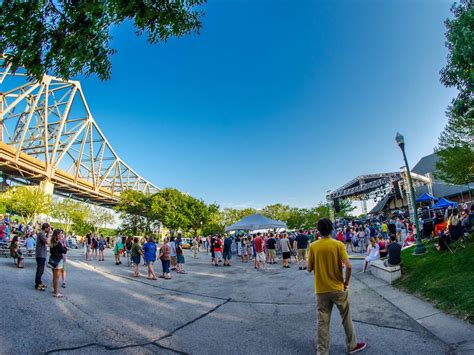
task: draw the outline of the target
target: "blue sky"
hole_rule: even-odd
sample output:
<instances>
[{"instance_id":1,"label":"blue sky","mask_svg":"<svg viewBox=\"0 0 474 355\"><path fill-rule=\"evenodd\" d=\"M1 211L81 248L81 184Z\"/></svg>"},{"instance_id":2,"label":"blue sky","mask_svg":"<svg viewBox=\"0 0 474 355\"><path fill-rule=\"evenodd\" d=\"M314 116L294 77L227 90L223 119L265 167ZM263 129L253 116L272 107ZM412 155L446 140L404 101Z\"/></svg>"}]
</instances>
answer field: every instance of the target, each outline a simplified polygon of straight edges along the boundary
<instances>
[{"instance_id":1,"label":"blue sky","mask_svg":"<svg viewBox=\"0 0 474 355\"><path fill-rule=\"evenodd\" d=\"M398 130L405 135L408 157L413 166L420 157L431 153L446 122L445 110L455 92L440 85L438 72L445 64L447 51L444 46L444 19L449 16L450 1L427 0L423 1L240 1L212 0L202 8L206 13L201 34L170 40L167 44L149 45L144 37L136 37L132 25L127 23L113 30L113 47L119 52L112 57L113 71L110 81L100 82L95 76L82 80L82 85L93 115L121 158L142 175L160 187L175 187L210 202L232 207L261 207L266 204L280 202L302 207L314 205L325 198L326 191L335 189L357 175L398 170L404 162L393 138Z\"/></svg>"}]
</instances>

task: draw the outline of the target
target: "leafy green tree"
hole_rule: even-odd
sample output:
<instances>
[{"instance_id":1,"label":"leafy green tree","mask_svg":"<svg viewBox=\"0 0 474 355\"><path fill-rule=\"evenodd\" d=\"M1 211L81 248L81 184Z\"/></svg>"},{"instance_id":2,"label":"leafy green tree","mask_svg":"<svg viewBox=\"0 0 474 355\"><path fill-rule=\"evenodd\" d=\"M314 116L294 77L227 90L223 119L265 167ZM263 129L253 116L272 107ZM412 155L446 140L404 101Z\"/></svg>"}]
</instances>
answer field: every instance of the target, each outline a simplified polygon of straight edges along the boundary
<instances>
[{"instance_id":1,"label":"leafy green tree","mask_svg":"<svg viewBox=\"0 0 474 355\"><path fill-rule=\"evenodd\" d=\"M73 216L77 209L79 204L80 203L69 198L63 199L57 199L53 200L53 203L51 211L51 216L57 220L58 220L61 229L63 229L66 235L69 235L71 231L74 224Z\"/></svg>"},{"instance_id":2,"label":"leafy green tree","mask_svg":"<svg viewBox=\"0 0 474 355\"><path fill-rule=\"evenodd\" d=\"M278 204L267 205L259 212L263 215L272 219L277 220L283 221L287 222L290 216L290 206L281 204L282 203L276 203Z\"/></svg>"},{"instance_id":3,"label":"leafy green tree","mask_svg":"<svg viewBox=\"0 0 474 355\"><path fill-rule=\"evenodd\" d=\"M219 206L216 204L205 205L204 201L195 198L191 196L187 196L187 207L186 211L188 215L188 219L194 236L198 236L198 230L203 230L207 225L210 221L213 216L219 211Z\"/></svg>"},{"instance_id":4,"label":"leafy green tree","mask_svg":"<svg viewBox=\"0 0 474 355\"><path fill-rule=\"evenodd\" d=\"M47 214L50 212L52 203L52 197L44 193L39 187L33 186L22 186L18 187L12 187L2 194L1 199L8 210L13 213L18 215L22 218L24 223L35 222L38 214Z\"/></svg>"},{"instance_id":5,"label":"leafy green tree","mask_svg":"<svg viewBox=\"0 0 474 355\"><path fill-rule=\"evenodd\" d=\"M86 75L97 74L102 81L110 77L111 67L110 56L116 52L110 46L111 37L110 30L125 21L133 21L137 36L146 33L149 43L165 42L172 37L179 37L193 32L198 33L201 26L201 18L204 13L197 8L207 0L183 0L177 1L161 0L151 1L129 0L79 1L52 0L42 1L3 1L0 6L0 53L4 53L8 62L12 63L14 70L20 66L25 67L28 74L39 80L43 74L51 71L54 75L67 79L81 73Z\"/></svg>"},{"instance_id":6,"label":"leafy green tree","mask_svg":"<svg viewBox=\"0 0 474 355\"><path fill-rule=\"evenodd\" d=\"M70 210L70 217L73 223L72 230L75 233L79 235L84 236L93 230L93 228L89 223L91 211L91 208L89 204L81 202L75 202L75 208Z\"/></svg>"},{"instance_id":7,"label":"leafy green tree","mask_svg":"<svg viewBox=\"0 0 474 355\"><path fill-rule=\"evenodd\" d=\"M88 222L92 226L94 233L100 233L101 229L114 222L115 219L113 213L109 210L105 208L97 206L92 206Z\"/></svg>"},{"instance_id":8,"label":"leafy green tree","mask_svg":"<svg viewBox=\"0 0 474 355\"><path fill-rule=\"evenodd\" d=\"M440 158L436 166L437 170L436 176L447 182L457 184L467 184L474 181L474 98L472 94L474 90L474 10L471 0L461 0L461 2L452 6L453 19L446 19L445 24L447 29L446 36L446 45L448 49L447 64L441 71L441 82L447 87L454 87L458 90L458 94L452 101L447 111L448 122L439 139L437 153Z\"/></svg>"},{"instance_id":9,"label":"leafy green tree","mask_svg":"<svg viewBox=\"0 0 474 355\"><path fill-rule=\"evenodd\" d=\"M139 191L127 190L121 193L119 202L115 208L116 211L120 213L122 221L120 232L126 235L136 236L141 235L152 235L157 231L159 224L157 220L156 214L153 213L152 208L152 196Z\"/></svg>"},{"instance_id":10,"label":"leafy green tree","mask_svg":"<svg viewBox=\"0 0 474 355\"><path fill-rule=\"evenodd\" d=\"M186 231L191 228L192 224L189 218L190 215L188 201L189 200L188 196L180 192L179 190L171 188L167 188L160 191L152 197L152 211L156 217L164 226L170 230L173 236L178 231Z\"/></svg>"}]
</instances>

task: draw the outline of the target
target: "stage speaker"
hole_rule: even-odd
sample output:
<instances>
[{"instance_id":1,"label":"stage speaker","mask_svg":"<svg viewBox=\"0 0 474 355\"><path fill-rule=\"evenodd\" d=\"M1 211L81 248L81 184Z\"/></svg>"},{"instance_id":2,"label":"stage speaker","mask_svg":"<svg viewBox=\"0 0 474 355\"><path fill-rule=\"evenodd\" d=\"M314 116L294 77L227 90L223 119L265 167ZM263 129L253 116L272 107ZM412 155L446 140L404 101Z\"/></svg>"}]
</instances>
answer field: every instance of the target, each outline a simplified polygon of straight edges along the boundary
<instances>
[{"instance_id":1,"label":"stage speaker","mask_svg":"<svg viewBox=\"0 0 474 355\"><path fill-rule=\"evenodd\" d=\"M334 204L333 206L336 213L339 213L340 212L340 208L339 199L335 199L333 202Z\"/></svg>"},{"instance_id":2,"label":"stage speaker","mask_svg":"<svg viewBox=\"0 0 474 355\"><path fill-rule=\"evenodd\" d=\"M393 182L393 186L396 198L398 199L402 199L402 196L399 183L397 182Z\"/></svg>"}]
</instances>

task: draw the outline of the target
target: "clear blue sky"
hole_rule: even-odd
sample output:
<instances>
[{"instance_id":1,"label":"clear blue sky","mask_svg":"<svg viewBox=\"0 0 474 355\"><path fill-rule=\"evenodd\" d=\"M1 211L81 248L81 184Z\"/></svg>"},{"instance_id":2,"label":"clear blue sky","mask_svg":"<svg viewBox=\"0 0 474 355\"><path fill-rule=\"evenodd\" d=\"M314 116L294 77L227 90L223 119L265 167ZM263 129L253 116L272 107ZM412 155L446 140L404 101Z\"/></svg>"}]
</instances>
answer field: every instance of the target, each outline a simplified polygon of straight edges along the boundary
<instances>
[{"instance_id":1,"label":"clear blue sky","mask_svg":"<svg viewBox=\"0 0 474 355\"><path fill-rule=\"evenodd\" d=\"M113 47L119 51L113 58L113 72L110 81L101 82L94 77L83 79L82 84L90 107L98 123L120 156L139 173L160 187L175 187L210 202L233 207L261 207L266 204L280 202L302 207L314 205L325 198L325 191L335 189L357 175L398 170L403 159L393 139L398 130L406 136L408 158L413 166L420 157L431 153L446 122L445 110L455 93L439 84L439 70L444 66L447 52L444 46L444 19L449 16L450 1L355 1L240 1L212 0L202 8L206 11L201 34L170 40L167 44L149 45L144 37L136 37L130 23L113 30Z\"/></svg>"}]
</instances>

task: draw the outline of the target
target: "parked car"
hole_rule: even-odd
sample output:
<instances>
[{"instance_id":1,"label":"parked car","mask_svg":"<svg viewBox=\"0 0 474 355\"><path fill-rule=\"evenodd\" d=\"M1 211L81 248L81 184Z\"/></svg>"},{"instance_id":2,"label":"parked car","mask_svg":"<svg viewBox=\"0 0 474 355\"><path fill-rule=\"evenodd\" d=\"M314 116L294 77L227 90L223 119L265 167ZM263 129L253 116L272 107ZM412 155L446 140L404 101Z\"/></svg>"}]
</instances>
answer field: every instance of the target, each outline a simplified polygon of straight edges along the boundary
<instances>
[{"instance_id":1,"label":"parked car","mask_svg":"<svg viewBox=\"0 0 474 355\"><path fill-rule=\"evenodd\" d=\"M190 249L192 245L192 241L191 238L182 238L182 248L185 249Z\"/></svg>"}]
</instances>

